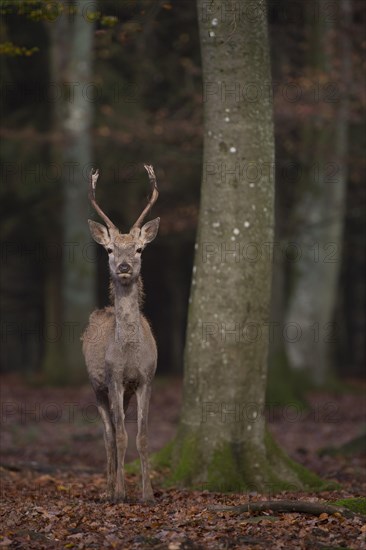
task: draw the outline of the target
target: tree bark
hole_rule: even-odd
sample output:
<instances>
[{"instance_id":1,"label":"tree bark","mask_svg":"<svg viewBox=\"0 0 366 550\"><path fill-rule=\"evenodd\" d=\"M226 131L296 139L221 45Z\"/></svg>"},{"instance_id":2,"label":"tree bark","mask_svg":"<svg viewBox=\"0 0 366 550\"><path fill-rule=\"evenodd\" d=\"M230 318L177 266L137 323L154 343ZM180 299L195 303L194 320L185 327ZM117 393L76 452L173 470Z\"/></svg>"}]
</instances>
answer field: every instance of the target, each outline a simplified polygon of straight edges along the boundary
<instances>
[{"instance_id":1,"label":"tree bark","mask_svg":"<svg viewBox=\"0 0 366 550\"><path fill-rule=\"evenodd\" d=\"M93 5L90 1L87 6L82 0L75 0L75 13L67 14L67 5L62 14L50 26L52 42L52 78L56 95L55 102L55 125L60 137L61 147L54 156L60 169L63 198L62 225L62 260L60 264L61 278L60 297L56 296L54 291L48 294L47 300L61 302L60 317L57 323L60 336L58 340L48 344L45 360L45 371L50 380L62 382L77 382L86 378L86 372L80 346L80 336L90 313L95 305L95 281L96 267L91 250L85 247L90 241L90 237L87 222L89 210L87 195L87 179L91 166L91 128L93 107L91 66L93 51L94 24L89 19ZM48 304L47 311L55 311L54 307Z\"/></svg>"},{"instance_id":2,"label":"tree bark","mask_svg":"<svg viewBox=\"0 0 366 550\"><path fill-rule=\"evenodd\" d=\"M270 70L265 2L260 0L253 13L248 3L242 2L240 14L224 13L222 2L198 0L198 6L203 72L204 130L204 156L199 223L193 272L185 353L184 404L177 437L172 446L173 480L187 486L218 491L271 490L299 487L317 482L316 478L291 462L266 434L264 411L269 333L268 329L272 267L267 243L273 243L274 180L274 142L271 99L269 94ZM249 92L258 94L258 101L246 101L244 95Z\"/></svg>"}]
</instances>

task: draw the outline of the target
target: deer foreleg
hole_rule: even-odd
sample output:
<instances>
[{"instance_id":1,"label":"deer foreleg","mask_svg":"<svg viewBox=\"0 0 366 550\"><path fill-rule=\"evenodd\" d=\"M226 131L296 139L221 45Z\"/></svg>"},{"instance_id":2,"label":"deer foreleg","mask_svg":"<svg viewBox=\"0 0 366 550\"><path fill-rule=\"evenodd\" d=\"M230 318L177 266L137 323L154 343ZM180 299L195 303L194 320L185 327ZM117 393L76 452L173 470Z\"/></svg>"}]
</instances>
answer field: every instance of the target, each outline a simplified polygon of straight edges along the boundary
<instances>
[{"instance_id":1,"label":"deer foreleg","mask_svg":"<svg viewBox=\"0 0 366 550\"><path fill-rule=\"evenodd\" d=\"M124 474L124 465L125 457L128 441L128 436L125 427L125 418L123 402L124 402L124 387L120 384L114 383L113 389L111 393L111 403L114 415L114 421L116 436L117 464L117 468L115 490L114 496L115 500L123 500L126 498Z\"/></svg>"}]
</instances>

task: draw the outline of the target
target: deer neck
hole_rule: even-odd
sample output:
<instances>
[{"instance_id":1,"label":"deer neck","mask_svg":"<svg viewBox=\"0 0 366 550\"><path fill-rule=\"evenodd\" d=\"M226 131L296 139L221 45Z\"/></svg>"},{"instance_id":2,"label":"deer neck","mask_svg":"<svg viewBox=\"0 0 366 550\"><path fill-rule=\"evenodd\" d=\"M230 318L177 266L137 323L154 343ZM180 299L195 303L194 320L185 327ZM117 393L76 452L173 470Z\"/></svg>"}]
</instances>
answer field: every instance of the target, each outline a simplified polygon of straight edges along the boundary
<instances>
[{"instance_id":1,"label":"deer neck","mask_svg":"<svg viewBox=\"0 0 366 550\"><path fill-rule=\"evenodd\" d=\"M128 285L123 285L117 281L114 285L114 303L116 323L115 332L115 340L123 344L130 343L136 343L138 340L138 336L140 329L140 317L139 294L139 286L137 280Z\"/></svg>"}]
</instances>

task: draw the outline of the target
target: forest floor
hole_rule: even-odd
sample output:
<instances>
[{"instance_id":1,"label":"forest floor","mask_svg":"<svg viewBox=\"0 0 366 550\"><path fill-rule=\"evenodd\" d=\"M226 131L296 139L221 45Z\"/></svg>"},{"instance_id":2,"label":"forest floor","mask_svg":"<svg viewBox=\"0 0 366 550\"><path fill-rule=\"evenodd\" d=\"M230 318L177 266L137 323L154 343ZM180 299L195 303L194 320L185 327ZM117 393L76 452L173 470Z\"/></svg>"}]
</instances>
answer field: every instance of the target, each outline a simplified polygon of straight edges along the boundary
<instances>
[{"instance_id":1,"label":"forest floor","mask_svg":"<svg viewBox=\"0 0 366 550\"><path fill-rule=\"evenodd\" d=\"M80 389L28 387L19 378L6 376L1 379L1 471L0 548L105 548L130 549L149 548L165 550L204 549L330 549L366 549L366 517L345 518L341 513L313 515L299 513L219 511L213 507L237 505L264 500L281 499L324 503L346 498L366 496L365 450L349 455L318 454L320 449L339 446L359 436L366 423L365 399L360 391L339 394L313 393L308 396L311 409L302 412L293 406L282 408L270 405L266 414L270 431L290 456L325 479L338 482L340 486L338 490L314 493L285 492L278 494L250 492L214 493L198 488L194 491L164 488L161 473L152 472L156 504L148 506L140 502L140 478L132 473L127 476L128 503L112 504L105 499L105 459L101 424L97 416L94 397L89 385ZM150 449L155 452L173 437L177 426L182 398L181 380L163 378L155 381L150 414ZM126 460L135 459L136 412L133 406L128 418L129 447Z\"/></svg>"}]
</instances>

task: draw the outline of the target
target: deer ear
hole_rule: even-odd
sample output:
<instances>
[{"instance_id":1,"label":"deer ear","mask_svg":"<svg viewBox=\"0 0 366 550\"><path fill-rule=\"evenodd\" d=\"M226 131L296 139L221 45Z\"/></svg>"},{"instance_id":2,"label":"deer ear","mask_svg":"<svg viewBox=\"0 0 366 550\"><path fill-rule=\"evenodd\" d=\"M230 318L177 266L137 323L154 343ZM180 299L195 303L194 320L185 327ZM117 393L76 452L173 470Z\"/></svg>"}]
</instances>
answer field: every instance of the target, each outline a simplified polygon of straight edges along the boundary
<instances>
[{"instance_id":1,"label":"deer ear","mask_svg":"<svg viewBox=\"0 0 366 550\"><path fill-rule=\"evenodd\" d=\"M144 245L154 240L157 234L159 227L160 219L159 217L149 222L148 222L141 228L141 232L140 239L143 243Z\"/></svg>"},{"instance_id":2,"label":"deer ear","mask_svg":"<svg viewBox=\"0 0 366 550\"><path fill-rule=\"evenodd\" d=\"M99 244L106 246L110 243L110 237L107 228L103 225L99 223L92 220L88 220L90 230L92 238Z\"/></svg>"}]
</instances>

